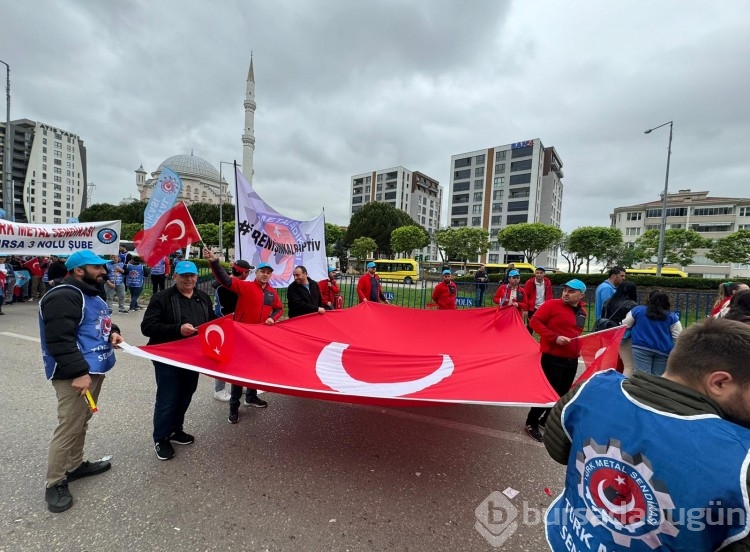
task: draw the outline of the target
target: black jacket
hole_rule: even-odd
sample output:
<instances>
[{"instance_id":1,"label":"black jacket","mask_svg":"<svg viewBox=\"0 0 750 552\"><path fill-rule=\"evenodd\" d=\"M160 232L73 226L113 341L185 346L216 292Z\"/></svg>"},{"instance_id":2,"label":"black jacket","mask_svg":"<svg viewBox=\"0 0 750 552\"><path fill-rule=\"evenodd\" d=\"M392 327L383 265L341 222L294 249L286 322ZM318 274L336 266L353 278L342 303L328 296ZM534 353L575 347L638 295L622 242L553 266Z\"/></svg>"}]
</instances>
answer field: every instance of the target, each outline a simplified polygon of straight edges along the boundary
<instances>
[{"instance_id":1,"label":"black jacket","mask_svg":"<svg viewBox=\"0 0 750 552\"><path fill-rule=\"evenodd\" d=\"M40 315L44 327L47 349L57 363L53 379L72 379L89 373L89 366L77 345L77 333L83 307L83 301L80 294L69 288L53 288L42 299L40 307ZM99 295L99 289L75 278L69 277L62 280L61 284L68 284L81 290L85 295L92 296ZM121 333L117 325L111 324L111 333Z\"/></svg>"},{"instance_id":2,"label":"black jacket","mask_svg":"<svg viewBox=\"0 0 750 552\"><path fill-rule=\"evenodd\" d=\"M179 297L180 293L175 285L152 296L141 324L141 332L149 338L148 345L164 343L186 338L180 333L180 328L183 323ZM196 299L201 305L203 313L200 319L188 321L195 327L216 318L214 314L210 296L196 287L193 292Z\"/></svg>"},{"instance_id":3,"label":"black jacket","mask_svg":"<svg viewBox=\"0 0 750 552\"><path fill-rule=\"evenodd\" d=\"M306 314L318 312L318 309L323 307L322 300L317 282L309 278L308 279L309 290L303 285L294 282L288 286L287 297L289 313L289 318Z\"/></svg>"}]
</instances>

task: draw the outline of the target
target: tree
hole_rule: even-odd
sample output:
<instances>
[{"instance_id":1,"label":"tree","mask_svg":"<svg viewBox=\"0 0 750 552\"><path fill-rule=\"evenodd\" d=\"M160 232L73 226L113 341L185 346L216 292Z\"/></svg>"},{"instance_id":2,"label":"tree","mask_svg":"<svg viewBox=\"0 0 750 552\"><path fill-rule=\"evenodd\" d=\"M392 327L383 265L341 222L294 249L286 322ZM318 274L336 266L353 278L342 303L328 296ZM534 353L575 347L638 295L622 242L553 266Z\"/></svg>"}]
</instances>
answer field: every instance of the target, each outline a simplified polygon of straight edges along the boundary
<instances>
[{"instance_id":1,"label":"tree","mask_svg":"<svg viewBox=\"0 0 750 552\"><path fill-rule=\"evenodd\" d=\"M355 239L350 248L351 254L360 261L364 261L370 253L376 250L377 244L374 239L365 236Z\"/></svg>"},{"instance_id":2,"label":"tree","mask_svg":"<svg viewBox=\"0 0 750 552\"><path fill-rule=\"evenodd\" d=\"M707 257L717 263L733 263L750 264L750 231L746 230L739 230L731 234L715 241L707 254Z\"/></svg>"},{"instance_id":3,"label":"tree","mask_svg":"<svg viewBox=\"0 0 750 552\"><path fill-rule=\"evenodd\" d=\"M693 263L693 259L697 249L708 247L710 242L701 236L694 230L682 228L675 229L667 229L665 233L664 246L664 260L665 264L676 264L680 266L685 266ZM645 231L643 235L639 237L636 243L644 250L644 255L648 259L658 256L659 231L655 229Z\"/></svg>"},{"instance_id":4,"label":"tree","mask_svg":"<svg viewBox=\"0 0 750 552\"><path fill-rule=\"evenodd\" d=\"M540 223L520 223L508 226L499 232L497 236L497 242L505 249L509 251L522 251L529 263L533 263L535 259L541 252L554 247L557 242L562 238L563 232L556 227Z\"/></svg>"},{"instance_id":5,"label":"tree","mask_svg":"<svg viewBox=\"0 0 750 552\"><path fill-rule=\"evenodd\" d=\"M351 245L358 237L371 237L377 244L375 250L384 255L392 256L391 241L391 232L397 228L404 226L418 225L406 212L397 209L389 203L379 202L373 202L365 205L352 215L345 239L346 244Z\"/></svg>"},{"instance_id":6,"label":"tree","mask_svg":"<svg viewBox=\"0 0 750 552\"><path fill-rule=\"evenodd\" d=\"M557 245L560 249L560 253L566 260L568 264L568 273L579 273L584 260L583 258L580 258L578 254L570 249L570 236L567 234L563 234L563 236L560 240Z\"/></svg>"},{"instance_id":7,"label":"tree","mask_svg":"<svg viewBox=\"0 0 750 552\"><path fill-rule=\"evenodd\" d=\"M403 253L407 257L411 257L412 252L416 249L421 249L430 244L430 235L420 226L403 226L392 231L391 238L391 248L394 252Z\"/></svg>"},{"instance_id":8,"label":"tree","mask_svg":"<svg viewBox=\"0 0 750 552\"><path fill-rule=\"evenodd\" d=\"M435 241L439 249L445 251L445 255L440 251L444 261L453 259L465 262L470 259L474 260L488 251L490 245L488 232L481 228L472 228L468 227L454 228L449 227L435 231Z\"/></svg>"},{"instance_id":9,"label":"tree","mask_svg":"<svg viewBox=\"0 0 750 552\"><path fill-rule=\"evenodd\" d=\"M579 228L571 232L568 238L567 244L568 252L575 254L580 259L586 260L586 272L589 273L591 260L596 259L605 259L608 251L622 243L622 234L619 229L607 227L595 227L590 226Z\"/></svg>"},{"instance_id":10,"label":"tree","mask_svg":"<svg viewBox=\"0 0 750 552\"><path fill-rule=\"evenodd\" d=\"M639 247L636 242L623 243L610 249L605 252L605 257L599 260L604 264L605 270L615 266L620 266L626 268L631 268L635 265L650 258L644 251L643 248Z\"/></svg>"},{"instance_id":11,"label":"tree","mask_svg":"<svg viewBox=\"0 0 750 552\"><path fill-rule=\"evenodd\" d=\"M139 223L122 223L121 228L120 239L127 240L132 240L136 233L143 229L143 222Z\"/></svg>"},{"instance_id":12,"label":"tree","mask_svg":"<svg viewBox=\"0 0 750 552\"><path fill-rule=\"evenodd\" d=\"M340 226L330 223L325 223L325 234L326 252L326 256L336 256L334 253L338 242L343 241L345 236L345 231Z\"/></svg>"},{"instance_id":13,"label":"tree","mask_svg":"<svg viewBox=\"0 0 750 552\"><path fill-rule=\"evenodd\" d=\"M110 204L96 204L89 207L80 213L78 218L80 222L92 222L112 220L122 220L121 217L120 211L117 206Z\"/></svg>"},{"instance_id":14,"label":"tree","mask_svg":"<svg viewBox=\"0 0 750 552\"><path fill-rule=\"evenodd\" d=\"M219 242L219 238L218 225L214 223L205 224L195 224L202 239L203 244L207 246L218 246Z\"/></svg>"}]
</instances>

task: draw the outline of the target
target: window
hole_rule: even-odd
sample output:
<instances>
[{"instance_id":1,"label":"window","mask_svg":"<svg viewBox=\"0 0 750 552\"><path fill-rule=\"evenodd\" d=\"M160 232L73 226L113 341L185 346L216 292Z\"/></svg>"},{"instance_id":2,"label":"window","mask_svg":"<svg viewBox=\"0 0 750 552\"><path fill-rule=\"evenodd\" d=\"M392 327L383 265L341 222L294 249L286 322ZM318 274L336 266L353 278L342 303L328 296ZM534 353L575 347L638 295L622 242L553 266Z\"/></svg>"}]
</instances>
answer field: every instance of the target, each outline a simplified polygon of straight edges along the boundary
<instances>
[{"instance_id":1,"label":"window","mask_svg":"<svg viewBox=\"0 0 750 552\"><path fill-rule=\"evenodd\" d=\"M505 177L495 177L493 183L493 188L497 189L501 189L504 187Z\"/></svg>"},{"instance_id":2,"label":"window","mask_svg":"<svg viewBox=\"0 0 750 552\"><path fill-rule=\"evenodd\" d=\"M693 208L692 213L695 216L705 216L726 215L730 215L734 213L733 207L712 207L710 208Z\"/></svg>"},{"instance_id":3,"label":"window","mask_svg":"<svg viewBox=\"0 0 750 552\"><path fill-rule=\"evenodd\" d=\"M471 165L472 160L471 156L466 158L460 159L456 159L454 162L454 168L459 168L466 167Z\"/></svg>"},{"instance_id":4,"label":"window","mask_svg":"<svg viewBox=\"0 0 750 552\"><path fill-rule=\"evenodd\" d=\"M503 212L503 207L502 203L493 203L492 206L492 212L495 213L499 213Z\"/></svg>"},{"instance_id":5,"label":"window","mask_svg":"<svg viewBox=\"0 0 750 552\"><path fill-rule=\"evenodd\" d=\"M510 189L509 198L509 199L520 198L525 198L530 196L530 188L521 188L523 189L511 190Z\"/></svg>"},{"instance_id":6,"label":"window","mask_svg":"<svg viewBox=\"0 0 750 552\"><path fill-rule=\"evenodd\" d=\"M495 200L502 200L504 195L504 190L495 190L493 193L492 199Z\"/></svg>"},{"instance_id":7,"label":"window","mask_svg":"<svg viewBox=\"0 0 750 552\"><path fill-rule=\"evenodd\" d=\"M495 164L495 173L504 173L505 171L505 163Z\"/></svg>"},{"instance_id":8,"label":"window","mask_svg":"<svg viewBox=\"0 0 750 552\"><path fill-rule=\"evenodd\" d=\"M468 191L470 188L470 182L466 181L467 182L458 182L454 183L454 192Z\"/></svg>"},{"instance_id":9,"label":"window","mask_svg":"<svg viewBox=\"0 0 750 552\"><path fill-rule=\"evenodd\" d=\"M484 164L485 162L485 154L479 154L481 155L477 155L474 160L475 162L475 164Z\"/></svg>"},{"instance_id":10,"label":"window","mask_svg":"<svg viewBox=\"0 0 750 552\"><path fill-rule=\"evenodd\" d=\"M454 195L453 198L453 203L468 203L469 201L469 194L460 194L458 195Z\"/></svg>"},{"instance_id":11,"label":"window","mask_svg":"<svg viewBox=\"0 0 750 552\"><path fill-rule=\"evenodd\" d=\"M511 154L511 158L514 159L524 157L530 157L533 153L533 145L514 149L512 149Z\"/></svg>"},{"instance_id":12,"label":"window","mask_svg":"<svg viewBox=\"0 0 750 552\"><path fill-rule=\"evenodd\" d=\"M512 162L510 166L510 172L524 171L531 170L532 166L532 159L522 161Z\"/></svg>"},{"instance_id":13,"label":"window","mask_svg":"<svg viewBox=\"0 0 750 552\"><path fill-rule=\"evenodd\" d=\"M382 182L384 178L384 175L382 174L378 174L377 177L377 182Z\"/></svg>"},{"instance_id":14,"label":"window","mask_svg":"<svg viewBox=\"0 0 750 552\"><path fill-rule=\"evenodd\" d=\"M673 216L674 217L683 217L687 216L688 211L686 207L680 208L668 208L666 212L667 217ZM646 218L660 218L662 214L662 208L654 208L646 210Z\"/></svg>"},{"instance_id":15,"label":"window","mask_svg":"<svg viewBox=\"0 0 750 552\"><path fill-rule=\"evenodd\" d=\"M641 233L641 227L627 227L626 230L626 236L639 236Z\"/></svg>"},{"instance_id":16,"label":"window","mask_svg":"<svg viewBox=\"0 0 750 552\"><path fill-rule=\"evenodd\" d=\"M475 190L480 189L480 190L483 189L484 185L484 184L483 180L479 179L474 181L474 188Z\"/></svg>"},{"instance_id":17,"label":"window","mask_svg":"<svg viewBox=\"0 0 750 552\"><path fill-rule=\"evenodd\" d=\"M360 187L353 189L353 195L358 195L362 194L362 188Z\"/></svg>"},{"instance_id":18,"label":"window","mask_svg":"<svg viewBox=\"0 0 750 552\"><path fill-rule=\"evenodd\" d=\"M522 214L524 215L508 215L507 220L507 225L509 225L523 223L527 222L527 214Z\"/></svg>"},{"instance_id":19,"label":"window","mask_svg":"<svg viewBox=\"0 0 750 552\"><path fill-rule=\"evenodd\" d=\"M476 202L481 202L483 199L483 192L475 192L473 196L473 201Z\"/></svg>"},{"instance_id":20,"label":"window","mask_svg":"<svg viewBox=\"0 0 750 552\"><path fill-rule=\"evenodd\" d=\"M502 224L502 215L491 216L491 225L496 226L498 226Z\"/></svg>"},{"instance_id":21,"label":"window","mask_svg":"<svg viewBox=\"0 0 750 552\"><path fill-rule=\"evenodd\" d=\"M474 176L477 177L483 177L484 175L484 167L476 167L474 171Z\"/></svg>"},{"instance_id":22,"label":"window","mask_svg":"<svg viewBox=\"0 0 750 552\"><path fill-rule=\"evenodd\" d=\"M478 204L472 206L472 214L481 214L482 210L482 205Z\"/></svg>"},{"instance_id":23,"label":"window","mask_svg":"<svg viewBox=\"0 0 750 552\"><path fill-rule=\"evenodd\" d=\"M637 221L641 220L642 216L642 212L628 212L627 215L627 220L630 221Z\"/></svg>"},{"instance_id":24,"label":"window","mask_svg":"<svg viewBox=\"0 0 750 552\"><path fill-rule=\"evenodd\" d=\"M463 227L467 226L467 219L465 218L460 218L456 219L451 219L451 226L454 227Z\"/></svg>"},{"instance_id":25,"label":"window","mask_svg":"<svg viewBox=\"0 0 750 552\"><path fill-rule=\"evenodd\" d=\"M509 201L507 205L508 211L527 211L529 206L529 201L527 200L525 201Z\"/></svg>"},{"instance_id":26,"label":"window","mask_svg":"<svg viewBox=\"0 0 750 552\"><path fill-rule=\"evenodd\" d=\"M469 169L464 169L466 170L456 171L454 173L454 180L469 178L471 177L471 170Z\"/></svg>"},{"instance_id":27,"label":"window","mask_svg":"<svg viewBox=\"0 0 750 552\"><path fill-rule=\"evenodd\" d=\"M529 184L531 180L531 173L524 173L510 176L509 185L523 184Z\"/></svg>"},{"instance_id":28,"label":"window","mask_svg":"<svg viewBox=\"0 0 750 552\"><path fill-rule=\"evenodd\" d=\"M741 207L739 210L739 216L750 216L750 207Z\"/></svg>"},{"instance_id":29,"label":"window","mask_svg":"<svg viewBox=\"0 0 750 552\"><path fill-rule=\"evenodd\" d=\"M495 154L495 160L496 162L500 161L504 161L506 158L507 150L502 150L504 151L497 151Z\"/></svg>"},{"instance_id":30,"label":"window","mask_svg":"<svg viewBox=\"0 0 750 552\"><path fill-rule=\"evenodd\" d=\"M733 223L715 223L713 224L691 224L690 229L694 230L699 233L718 232L731 232L733 228Z\"/></svg>"},{"instance_id":31,"label":"window","mask_svg":"<svg viewBox=\"0 0 750 552\"><path fill-rule=\"evenodd\" d=\"M395 192L387 192L384 194L384 198L386 201L389 200L395 200L397 195L397 192L393 191Z\"/></svg>"},{"instance_id":32,"label":"window","mask_svg":"<svg viewBox=\"0 0 750 552\"><path fill-rule=\"evenodd\" d=\"M472 217L472 226L481 226L481 217Z\"/></svg>"},{"instance_id":33,"label":"window","mask_svg":"<svg viewBox=\"0 0 750 552\"><path fill-rule=\"evenodd\" d=\"M352 204L361 204L363 200L364 199L360 196L356 196L358 197L353 197L352 202Z\"/></svg>"}]
</instances>

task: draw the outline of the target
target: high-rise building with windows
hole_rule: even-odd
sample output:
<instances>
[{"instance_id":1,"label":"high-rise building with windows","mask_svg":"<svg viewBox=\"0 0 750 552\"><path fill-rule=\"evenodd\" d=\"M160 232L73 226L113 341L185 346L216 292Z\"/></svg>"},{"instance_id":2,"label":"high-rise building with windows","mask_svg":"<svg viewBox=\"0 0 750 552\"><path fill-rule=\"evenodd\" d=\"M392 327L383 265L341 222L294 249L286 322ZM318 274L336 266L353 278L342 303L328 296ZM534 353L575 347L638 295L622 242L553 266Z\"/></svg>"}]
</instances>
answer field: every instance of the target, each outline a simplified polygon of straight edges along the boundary
<instances>
[{"instance_id":1,"label":"high-rise building with windows","mask_svg":"<svg viewBox=\"0 0 750 552\"><path fill-rule=\"evenodd\" d=\"M499 231L509 225L528 222L539 222L559 228L563 193L563 182L562 162L553 147L544 147L540 139L534 139L455 155L451 156L451 173L449 203L449 225L454 228L465 227L483 228L489 232L491 244L489 253L478 260L491 263L503 263L513 261L526 261L521 252L505 251L497 242L496 237ZM541 253L533 262L539 265L553 268L557 266L557 248Z\"/></svg>"},{"instance_id":2,"label":"high-rise building with windows","mask_svg":"<svg viewBox=\"0 0 750 552\"><path fill-rule=\"evenodd\" d=\"M6 213L6 218L19 222L42 223L65 223L71 218L75 218L86 208L87 194L86 165L86 149L81 139L75 134L44 123L22 119L11 121L9 132L4 123L0 124L0 143L11 148L11 175L14 204L13 213ZM0 172L4 173L3 160L5 156L0 156ZM3 204L2 191L0 186L0 204Z\"/></svg>"},{"instance_id":3,"label":"high-rise building with windows","mask_svg":"<svg viewBox=\"0 0 750 552\"><path fill-rule=\"evenodd\" d=\"M440 222L442 199L442 187L438 181L418 171L411 171L400 166L351 176L350 201L350 213L354 214L365 204L375 201L386 202L407 213L431 235L440 227ZM433 243L427 247L413 254L423 261L433 261L441 259Z\"/></svg>"},{"instance_id":4,"label":"high-rise building with windows","mask_svg":"<svg viewBox=\"0 0 750 552\"><path fill-rule=\"evenodd\" d=\"M666 229L686 228L694 230L707 239L715 240L726 236L738 230L750 230L750 198L708 197L709 191L693 192L689 189L667 194ZM612 227L620 229L625 243L633 243L648 230L660 230L663 204L662 198L649 202L615 208L610 217ZM694 258L694 263L687 266L667 265L683 270L692 276L711 278L750 277L750 265L740 264L716 263L706 256L708 249L698 249ZM655 262L643 263L641 267L655 266Z\"/></svg>"}]
</instances>

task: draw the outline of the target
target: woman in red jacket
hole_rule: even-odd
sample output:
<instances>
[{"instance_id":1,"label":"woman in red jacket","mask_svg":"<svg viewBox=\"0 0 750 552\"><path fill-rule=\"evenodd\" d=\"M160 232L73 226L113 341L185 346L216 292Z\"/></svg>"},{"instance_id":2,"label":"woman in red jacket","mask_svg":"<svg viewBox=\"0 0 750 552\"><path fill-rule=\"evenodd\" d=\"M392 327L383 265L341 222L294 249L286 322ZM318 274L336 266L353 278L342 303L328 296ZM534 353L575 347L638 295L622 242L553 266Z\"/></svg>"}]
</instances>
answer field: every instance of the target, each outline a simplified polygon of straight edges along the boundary
<instances>
[{"instance_id":1,"label":"woman in red jacket","mask_svg":"<svg viewBox=\"0 0 750 552\"><path fill-rule=\"evenodd\" d=\"M321 280L318 284L324 308L328 310L332 310L335 308L336 296L341 292L335 278L335 268L331 267L328 267L328 279L324 281Z\"/></svg>"}]
</instances>

